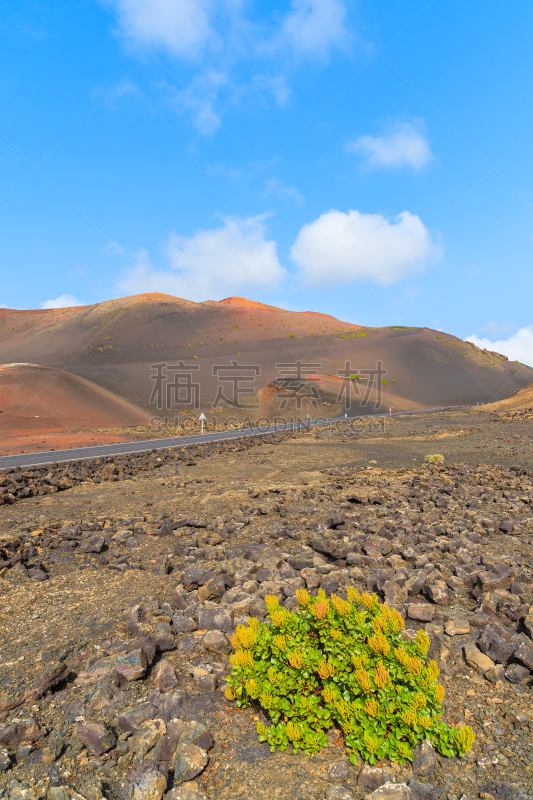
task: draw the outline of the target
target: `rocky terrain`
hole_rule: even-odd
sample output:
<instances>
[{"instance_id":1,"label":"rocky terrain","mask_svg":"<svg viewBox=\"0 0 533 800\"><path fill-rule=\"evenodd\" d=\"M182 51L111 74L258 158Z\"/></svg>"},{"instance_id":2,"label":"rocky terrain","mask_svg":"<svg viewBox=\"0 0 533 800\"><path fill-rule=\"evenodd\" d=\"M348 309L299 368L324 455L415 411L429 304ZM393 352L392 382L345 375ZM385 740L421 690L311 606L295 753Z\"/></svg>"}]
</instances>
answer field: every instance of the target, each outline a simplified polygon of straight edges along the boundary
<instances>
[{"instance_id":1,"label":"rocky terrain","mask_svg":"<svg viewBox=\"0 0 533 800\"><path fill-rule=\"evenodd\" d=\"M0 757L0 798L12 800L151 800L310 799L325 800L521 800L533 797L533 492L532 423L467 412L323 427L307 431L114 458L0 473ZM329 746L314 756L270 751L256 739L256 721L263 718L259 707L241 711L223 695L232 630L250 615L265 618L267 593L292 609L298 587L345 595L347 585L374 592L403 614L407 637L423 626L432 640L430 655L437 661L445 689L445 718L449 725L467 721L477 733L473 748L463 760L441 758L426 744L417 750L413 764L350 765L338 731L330 730ZM443 464L424 464L424 455L444 454Z\"/></svg>"}]
</instances>

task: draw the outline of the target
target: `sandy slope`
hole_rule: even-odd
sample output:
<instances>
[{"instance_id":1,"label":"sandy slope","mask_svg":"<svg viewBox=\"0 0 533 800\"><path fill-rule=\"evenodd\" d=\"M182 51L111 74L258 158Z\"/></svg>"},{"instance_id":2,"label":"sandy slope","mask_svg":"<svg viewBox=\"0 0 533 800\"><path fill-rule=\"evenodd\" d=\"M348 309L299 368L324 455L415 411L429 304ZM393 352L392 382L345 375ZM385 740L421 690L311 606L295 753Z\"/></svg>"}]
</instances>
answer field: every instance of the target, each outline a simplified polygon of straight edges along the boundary
<instances>
[{"instance_id":1,"label":"sandy slope","mask_svg":"<svg viewBox=\"0 0 533 800\"><path fill-rule=\"evenodd\" d=\"M340 379L333 377L341 370L360 375L358 396L353 396L349 414L375 412L377 383L365 407L362 402L369 379L364 373L382 362L382 411L391 406L396 410L439 405L485 403L506 398L533 379L533 370L438 331L425 328L387 327L366 329L317 312L293 312L238 297L200 303L155 293L117 299L90 306L61 309L25 311L0 309L0 363L29 362L89 381L94 390L107 390L115 400L98 416L98 400L88 412L81 402L84 393L62 384L67 393L47 401L53 416L70 429L137 423L139 413L147 418L157 414L172 418L183 413L183 406L176 405L168 411L150 403L156 364L175 364L179 359L192 368L193 381L201 383L201 407L210 409L220 385L217 368L240 364L241 378L250 377L250 366L260 371L252 384L264 406L242 411L253 417L276 412L276 390L271 388L280 377L281 365L302 361L302 374L325 376L320 387L320 403L288 403L285 413L289 416L302 412L331 417L344 410ZM20 407L3 400L4 414L20 415ZM225 396L232 396L232 383L223 384ZM74 419L88 420L88 424L75 426ZM221 407L219 414L233 413L231 408ZM72 390L72 400L65 399Z\"/></svg>"}]
</instances>

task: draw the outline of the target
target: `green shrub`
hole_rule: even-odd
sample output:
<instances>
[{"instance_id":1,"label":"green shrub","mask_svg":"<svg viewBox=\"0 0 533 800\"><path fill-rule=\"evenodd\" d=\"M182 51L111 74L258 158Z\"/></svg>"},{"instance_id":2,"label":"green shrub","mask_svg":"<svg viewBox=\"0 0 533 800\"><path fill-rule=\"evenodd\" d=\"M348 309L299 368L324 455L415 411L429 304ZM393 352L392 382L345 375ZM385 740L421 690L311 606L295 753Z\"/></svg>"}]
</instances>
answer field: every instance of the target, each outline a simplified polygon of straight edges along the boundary
<instances>
[{"instance_id":1,"label":"green shrub","mask_svg":"<svg viewBox=\"0 0 533 800\"><path fill-rule=\"evenodd\" d=\"M292 332L290 335L289 333L289 338L295 338L295 336Z\"/></svg>"},{"instance_id":2,"label":"green shrub","mask_svg":"<svg viewBox=\"0 0 533 800\"><path fill-rule=\"evenodd\" d=\"M385 386L388 384L388 381L386 380L382 380L381 383L384 387Z\"/></svg>"},{"instance_id":3,"label":"green shrub","mask_svg":"<svg viewBox=\"0 0 533 800\"><path fill-rule=\"evenodd\" d=\"M444 461L444 456L440 454L433 454L431 455L426 455L424 459L424 462L429 463L443 463Z\"/></svg>"},{"instance_id":4,"label":"green shrub","mask_svg":"<svg viewBox=\"0 0 533 800\"><path fill-rule=\"evenodd\" d=\"M315 753L328 743L324 732L335 724L342 729L352 764L357 762L357 754L372 764L383 758L402 763L412 759L412 747L427 737L444 756L462 756L472 745L474 734L470 727L450 728L441 720L444 689L437 681L439 670L435 662L427 659L430 639L422 628L411 641L403 633L404 623L398 611L378 602L378 597L347 587L348 602L333 594L329 601L321 589L315 599L302 588L296 594L301 609L294 613L281 607L274 596L265 597L270 619L264 624L251 617L246 625L238 625L232 641L235 652L229 657L233 668L226 689L226 696L242 708L257 702L271 719L270 727L257 722L259 740L268 742L272 751L279 747L284 751L291 743L295 752Z\"/></svg>"}]
</instances>

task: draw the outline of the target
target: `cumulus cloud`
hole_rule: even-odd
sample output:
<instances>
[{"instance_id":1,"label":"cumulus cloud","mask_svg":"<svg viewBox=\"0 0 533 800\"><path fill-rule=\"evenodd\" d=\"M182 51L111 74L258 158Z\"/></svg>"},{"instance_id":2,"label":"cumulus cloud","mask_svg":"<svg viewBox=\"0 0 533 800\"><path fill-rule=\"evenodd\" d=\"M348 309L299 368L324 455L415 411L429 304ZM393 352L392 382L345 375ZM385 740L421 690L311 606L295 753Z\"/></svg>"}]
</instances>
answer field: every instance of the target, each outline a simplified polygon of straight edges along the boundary
<instances>
[{"instance_id":1,"label":"cumulus cloud","mask_svg":"<svg viewBox=\"0 0 533 800\"><path fill-rule=\"evenodd\" d=\"M143 44L161 46L179 56L189 58L198 56L209 41L216 39L209 16L214 4L206 0L202 3L197 0L110 0L110 4L115 7L120 22L128 36Z\"/></svg>"},{"instance_id":2,"label":"cumulus cloud","mask_svg":"<svg viewBox=\"0 0 533 800\"><path fill-rule=\"evenodd\" d=\"M63 294L54 299L50 299L40 303L40 309L54 309L86 305L72 295L68 294Z\"/></svg>"},{"instance_id":3,"label":"cumulus cloud","mask_svg":"<svg viewBox=\"0 0 533 800\"><path fill-rule=\"evenodd\" d=\"M498 352L506 356L511 360L520 362L529 366L533 367L533 324L528 326L523 327L506 339L492 341L487 338L480 338L475 335L467 337L466 341L472 342L479 347Z\"/></svg>"},{"instance_id":4,"label":"cumulus cloud","mask_svg":"<svg viewBox=\"0 0 533 800\"><path fill-rule=\"evenodd\" d=\"M389 129L379 136L362 135L348 146L352 152L363 154L369 167L397 167L408 166L414 169L420 169L427 165L431 159L432 154L424 132L424 127L421 120L415 120L411 122L396 121Z\"/></svg>"},{"instance_id":5,"label":"cumulus cloud","mask_svg":"<svg viewBox=\"0 0 533 800\"><path fill-rule=\"evenodd\" d=\"M129 48L141 45L145 49L159 48L188 64L190 73L186 90L174 92L172 107L191 116L200 133L210 135L218 129L225 107L272 102L283 108L290 100L291 92L285 76L291 67L305 60L323 60L335 48L344 47L348 40L347 11L345 0L292 0L289 11L283 16L267 5L261 18L252 5L236 0L105 0L116 12L122 37ZM247 67L247 76L243 79L242 65ZM224 76L222 81L213 80L213 76ZM275 74L269 71L274 64Z\"/></svg>"},{"instance_id":6,"label":"cumulus cloud","mask_svg":"<svg viewBox=\"0 0 533 800\"><path fill-rule=\"evenodd\" d=\"M502 335L511 331L517 327L512 323L506 323L490 322L480 329L489 336L497 336Z\"/></svg>"},{"instance_id":7,"label":"cumulus cloud","mask_svg":"<svg viewBox=\"0 0 533 800\"><path fill-rule=\"evenodd\" d=\"M294 0L291 4L291 10L283 20L279 34L274 40L279 46L289 46L293 52L301 56L325 57L333 47L344 45L347 40L346 17L346 4L340 0Z\"/></svg>"},{"instance_id":8,"label":"cumulus cloud","mask_svg":"<svg viewBox=\"0 0 533 800\"><path fill-rule=\"evenodd\" d=\"M193 300L220 299L229 295L258 291L271 291L279 287L286 277L286 272L279 262L275 242L268 239L265 225L266 215L242 218L225 218L221 228L202 231L189 238L173 234L169 237L164 249L170 265L159 273L150 262L146 253L140 254L135 269L129 270L120 282L120 289L130 292L160 291Z\"/></svg>"},{"instance_id":9,"label":"cumulus cloud","mask_svg":"<svg viewBox=\"0 0 533 800\"><path fill-rule=\"evenodd\" d=\"M291 256L299 269L303 283L316 286L349 283L359 279L372 279L386 285L420 274L428 264L442 257L442 250L418 216L405 210L392 221L378 214L364 214L352 209L346 213L336 210L330 210L311 223L303 226L291 250Z\"/></svg>"}]
</instances>

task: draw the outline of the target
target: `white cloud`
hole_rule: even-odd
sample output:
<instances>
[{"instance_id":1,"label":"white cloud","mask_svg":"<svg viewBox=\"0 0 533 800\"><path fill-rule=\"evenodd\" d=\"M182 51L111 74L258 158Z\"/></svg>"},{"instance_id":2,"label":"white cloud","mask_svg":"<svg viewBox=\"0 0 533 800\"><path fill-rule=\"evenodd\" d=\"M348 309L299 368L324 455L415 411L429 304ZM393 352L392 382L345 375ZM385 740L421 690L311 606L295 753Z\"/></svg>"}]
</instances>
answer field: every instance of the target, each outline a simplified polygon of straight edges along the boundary
<instances>
[{"instance_id":1,"label":"white cloud","mask_svg":"<svg viewBox=\"0 0 533 800\"><path fill-rule=\"evenodd\" d=\"M366 157L367 163L370 167L397 167L408 166L414 169L420 169L428 164L431 159L432 154L424 133L423 121L415 120L411 122L404 122L396 121L387 132L380 136L361 136L349 145L349 149Z\"/></svg>"},{"instance_id":2,"label":"white cloud","mask_svg":"<svg viewBox=\"0 0 533 800\"><path fill-rule=\"evenodd\" d=\"M146 253L141 253L137 262L137 269L130 269L120 281L120 289L130 292L160 291L196 301L218 299L247 292L272 290L277 289L286 277L286 272L279 262L275 242L267 239L265 224L266 215L243 218L225 218L223 226L217 229L201 231L189 238L172 234L165 245L165 252L171 263L161 274L152 266Z\"/></svg>"},{"instance_id":3,"label":"white cloud","mask_svg":"<svg viewBox=\"0 0 533 800\"><path fill-rule=\"evenodd\" d=\"M483 332L490 336L495 336L502 335L511 331L515 329L516 325L509 323L504 323L490 322L481 328Z\"/></svg>"},{"instance_id":4,"label":"white cloud","mask_svg":"<svg viewBox=\"0 0 533 800\"><path fill-rule=\"evenodd\" d=\"M277 43L281 46L287 46L291 48L292 52L302 56L323 57L327 55L333 46L343 46L347 40L346 17L346 5L340 0L292 0L292 10L283 20Z\"/></svg>"},{"instance_id":5,"label":"white cloud","mask_svg":"<svg viewBox=\"0 0 533 800\"><path fill-rule=\"evenodd\" d=\"M168 51L173 57L188 60L190 70L186 90L173 92L173 109L190 113L198 130L209 136L220 126L223 113L228 106L248 106L273 100L278 107L286 106L292 93L284 75L303 60L322 60L335 48L343 48L349 40L345 0L292 0L288 13L283 16L267 5L261 18L253 4L237 0L105 0L115 11L123 38L128 48L143 46L143 50L158 48ZM212 74L225 77L223 84L213 83ZM246 65L247 72L244 80L242 66ZM273 65L275 74L269 70Z\"/></svg>"},{"instance_id":6,"label":"white cloud","mask_svg":"<svg viewBox=\"0 0 533 800\"><path fill-rule=\"evenodd\" d=\"M378 214L363 214L353 209L346 213L332 209L311 223L303 226L291 250L291 255L301 272L303 283L319 286L347 283L360 279L372 279L386 285L420 274L429 263L442 257L442 248L435 243L431 234L417 215L404 211L391 221Z\"/></svg>"},{"instance_id":7,"label":"white cloud","mask_svg":"<svg viewBox=\"0 0 533 800\"><path fill-rule=\"evenodd\" d=\"M221 88L227 81L227 76L223 73L213 70L209 70L203 74L193 79L190 88L182 90L177 90L172 87L165 86L167 104L174 110L192 114L194 124L198 131L205 135L212 135L221 126L221 118L215 110L215 106L219 98L219 92Z\"/></svg>"},{"instance_id":8,"label":"white cloud","mask_svg":"<svg viewBox=\"0 0 533 800\"><path fill-rule=\"evenodd\" d=\"M208 16L214 4L206 0L202 2L195 0L109 0L116 9L119 21L128 36L140 43L151 46L162 46L176 55L188 58L198 56L203 50L207 43L217 38Z\"/></svg>"},{"instance_id":9,"label":"white cloud","mask_svg":"<svg viewBox=\"0 0 533 800\"><path fill-rule=\"evenodd\" d=\"M480 338L475 335L470 336L464 341L470 341L479 347L498 352L506 356L511 360L516 360L533 368L533 324L522 328L507 339L503 339L492 341L487 338Z\"/></svg>"},{"instance_id":10,"label":"white cloud","mask_svg":"<svg viewBox=\"0 0 533 800\"><path fill-rule=\"evenodd\" d=\"M86 305L72 295L68 294L63 294L54 299L50 299L40 303L40 309L54 309Z\"/></svg>"}]
</instances>

